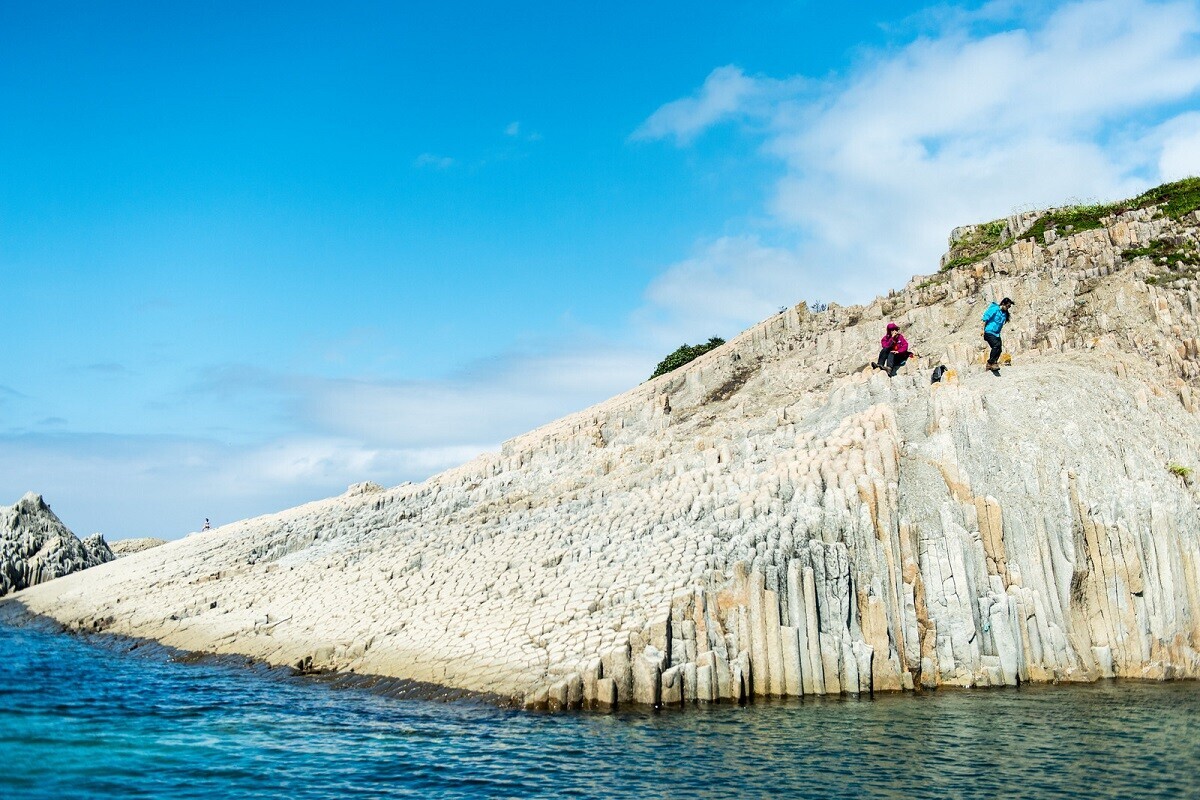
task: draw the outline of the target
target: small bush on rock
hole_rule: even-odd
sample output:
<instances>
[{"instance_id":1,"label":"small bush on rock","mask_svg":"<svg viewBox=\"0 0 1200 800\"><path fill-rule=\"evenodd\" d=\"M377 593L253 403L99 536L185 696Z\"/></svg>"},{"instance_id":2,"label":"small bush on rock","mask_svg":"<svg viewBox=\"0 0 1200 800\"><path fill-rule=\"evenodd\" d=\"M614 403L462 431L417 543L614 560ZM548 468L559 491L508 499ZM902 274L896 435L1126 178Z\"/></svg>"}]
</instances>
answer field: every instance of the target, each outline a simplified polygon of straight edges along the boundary
<instances>
[{"instance_id":1,"label":"small bush on rock","mask_svg":"<svg viewBox=\"0 0 1200 800\"><path fill-rule=\"evenodd\" d=\"M725 340L714 335L706 343L694 345L683 344L659 363L650 378L652 379L677 369L711 350L724 344Z\"/></svg>"}]
</instances>

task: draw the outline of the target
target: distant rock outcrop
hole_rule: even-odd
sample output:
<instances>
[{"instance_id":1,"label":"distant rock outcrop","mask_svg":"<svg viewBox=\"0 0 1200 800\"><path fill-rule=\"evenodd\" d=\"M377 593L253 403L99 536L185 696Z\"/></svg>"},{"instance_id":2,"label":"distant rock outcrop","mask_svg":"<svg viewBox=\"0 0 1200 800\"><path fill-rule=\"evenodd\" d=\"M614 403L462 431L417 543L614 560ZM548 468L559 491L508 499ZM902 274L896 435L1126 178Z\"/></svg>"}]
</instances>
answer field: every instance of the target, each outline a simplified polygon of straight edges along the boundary
<instances>
[{"instance_id":1,"label":"distant rock outcrop","mask_svg":"<svg viewBox=\"0 0 1200 800\"><path fill-rule=\"evenodd\" d=\"M81 540L72 533L48 507L41 496L31 492L26 494L14 505L0 508L0 596L112 560L115 556L101 534L96 533Z\"/></svg>"},{"instance_id":2,"label":"distant rock outcrop","mask_svg":"<svg viewBox=\"0 0 1200 800\"><path fill-rule=\"evenodd\" d=\"M243 655L299 670L383 675L517 697L533 706L572 707L630 702L669 705L750 698L1127 677L1157 679L1200 676L1200 180L1118 205L1044 211L957 230L942 270L864 306L814 311L801 302L690 363L617 397L507 442L503 449L414 485L374 491L362 486L330 499L188 537L108 568L75 575L0 602L0 616L43 614L73 628L151 638L183 650ZM981 316L990 300L1015 299L1000 376L985 371ZM888 320L898 322L918 353L894 378L869 368Z\"/></svg>"},{"instance_id":3,"label":"distant rock outcrop","mask_svg":"<svg viewBox=\"0 0 1200 800\"><path fill-rule=\"evenodd\" d=\"M166 543L164 539L149 537L136 538L114 541L109 546L114 556L119 558L156 547L160 546Z\"/></svg>"}]
</instances>

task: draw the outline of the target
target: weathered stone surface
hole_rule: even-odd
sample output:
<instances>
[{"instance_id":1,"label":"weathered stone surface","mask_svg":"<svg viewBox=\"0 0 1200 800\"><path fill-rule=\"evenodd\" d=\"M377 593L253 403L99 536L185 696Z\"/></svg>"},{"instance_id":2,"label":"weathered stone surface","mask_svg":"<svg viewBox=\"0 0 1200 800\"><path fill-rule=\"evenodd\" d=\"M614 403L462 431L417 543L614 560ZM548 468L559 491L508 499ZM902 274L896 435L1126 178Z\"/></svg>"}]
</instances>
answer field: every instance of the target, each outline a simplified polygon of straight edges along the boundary
<instances>
[{"instance_id":1,"label":"weathered stone surface","mask_svg":"<svg viewBox=\"0 0 1200 800\"><path fill-rule=\"evenodd\" d=\"M63 524L39 495L27 493L14 505L0 508L0 596L113 560L114 555L101 534L97 533L80 540Z\"/></svg>"},{"instance_id":2,"label":"weathered stone surface","mask_svg":"<svg viewBox=\"0 0 1200 800\"><path fill-rule=\"evenodd\" d=\"M597 707L606 708L610 708L617 705L617 688L615 682L610 678L602 678L597 681L597 694L595 702Z\"/></svg>"},{"instance_id":3,"label":"weathered stone surface","mask_svg":"<svg viewBox=\"0 0 1200 800\"><path fill-rule=\"evenodd\" d=\"M663 706L680 706L684 701L684 666L676 666L661 672L661 702Z\"/></svg>"},{"instance_id":4,"label":"weathered stone surface","mask_svg":"<svg viewBox=\"0 0 1200 800\"><path fill-rule=\"evenodd\" d=\"M109 543L109 547L113 555L118 558L165 544L167 540L151 537L145 537L120 540Z\"/></svg>"},{"instance_id":5,"label":"weathered stone surface","mask_svg":"<svg viewBox=\"0 0 1200 800\"><path fill-rule=\"evenodd\" d=\"M272 663L388 675L513 696L542 705L741 701L753 695L842 693L1123 677L1200 678L1200 491L1186 469L1200 470L1200 292L1194 273L1171 274L1145 257L1125 258L1119 250L1161 239L1196 242L1197 224L1141 210L1122 214L1098 230L1019 241L975 264L920 279L868 305L813 313L801 302L679 370L506 443L503 449L415 485L360 491L175 541L105 567L26 590L0 604L0 615L44 614L74 627L152 638L185 650L243 654ZM983 370L979 319L988 301L1006 295L1018 302L1003 338L1012 363L999 378ZM864 367L892 318L920 353L893 379ZM950 368L942 382L931 385L928 371L939 363ZM1017 233L1037 215L1015 215L1007 224Z\"/></svg>"}]
</instances>

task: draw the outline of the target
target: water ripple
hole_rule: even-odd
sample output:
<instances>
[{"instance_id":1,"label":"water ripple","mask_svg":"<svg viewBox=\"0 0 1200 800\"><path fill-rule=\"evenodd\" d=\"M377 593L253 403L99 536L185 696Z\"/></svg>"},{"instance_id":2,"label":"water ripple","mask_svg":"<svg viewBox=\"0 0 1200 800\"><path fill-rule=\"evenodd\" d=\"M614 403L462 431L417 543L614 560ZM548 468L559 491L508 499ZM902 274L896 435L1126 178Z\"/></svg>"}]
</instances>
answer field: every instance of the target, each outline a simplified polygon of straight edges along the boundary
<instances>
[{"instance_id":1,"label":"water ripple","mask_svg":"<svg viewBox=\"0 0 1200 800\"><path fill-rule=\"evenodd\" d=\"M228 666L177 663L99 648L73 638L0 625L0 755L0 798L332 798L401 797L492 798L522 797L869 798L1189 798L1200 792L1200 685L1117 683L980 692L956 691L865 699L828 698L656 713L538 715L474 704L392 700L360 690L334 690L307 681L283 680Z\"/></svg>"}]
</instances>

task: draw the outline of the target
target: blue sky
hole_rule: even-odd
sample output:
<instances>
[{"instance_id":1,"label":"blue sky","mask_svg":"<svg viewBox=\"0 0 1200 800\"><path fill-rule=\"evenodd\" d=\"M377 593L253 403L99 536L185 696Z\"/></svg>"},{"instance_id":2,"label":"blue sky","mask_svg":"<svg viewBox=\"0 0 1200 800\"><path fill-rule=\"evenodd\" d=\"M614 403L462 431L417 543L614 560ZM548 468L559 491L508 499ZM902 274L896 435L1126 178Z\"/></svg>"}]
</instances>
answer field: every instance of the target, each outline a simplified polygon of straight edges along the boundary
<instances>
[{"instance_id":1,"label":"blue sky","mask_svg":"<svg viewBox=\"0 0 1200 800\"><path fill-rule=\"evenodd\" d=\"M843 10L812 2L581 4L204 3L8 3L0 6L0 280L6 345L0 352L0 503L37 490L76 532L179 537L209 517L219 524L340 492L350 482L419 480L532 427L636 385L676 345L736 333L781 306L807 299L861 301L934 269L950 227L1031 206L1130 195L1156 182L1200 172L1200 3L1099 0L1078 3L856 4Z\"/></svg>"}]
</instances>

